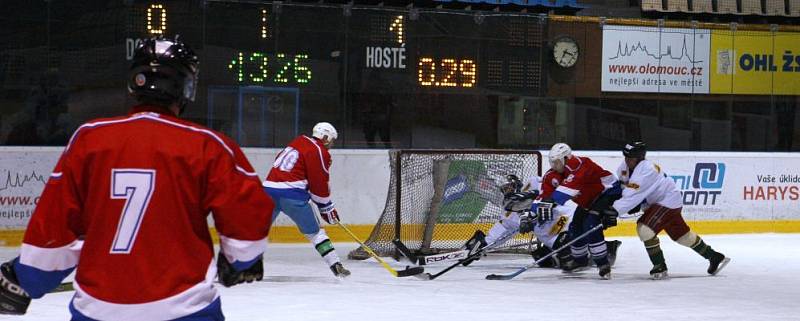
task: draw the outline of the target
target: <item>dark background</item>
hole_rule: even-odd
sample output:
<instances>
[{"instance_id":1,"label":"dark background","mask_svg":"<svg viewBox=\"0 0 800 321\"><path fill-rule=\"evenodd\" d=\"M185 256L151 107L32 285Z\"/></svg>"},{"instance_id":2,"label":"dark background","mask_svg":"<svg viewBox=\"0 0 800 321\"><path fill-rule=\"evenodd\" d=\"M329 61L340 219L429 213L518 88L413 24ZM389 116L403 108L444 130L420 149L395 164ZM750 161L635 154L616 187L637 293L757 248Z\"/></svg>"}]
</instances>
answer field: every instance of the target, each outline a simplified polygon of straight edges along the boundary
<instances>
[{"instance_id":1,"label":"dark background","mask_svg":"<svg viewBox=\"0 0 800 321\"><path fill-rule=\"evenodd\" d=\"M281 147L298 133L308 133L315 122L331 121L340 131L339 148L545 148L564 140L577 149L617 149L632 139L646 139L655 150L746 150L767 151L800 150L797 125L798 96L753 96L601 93L599 88L602 30L597 24L551 21L538 14L450 9L410 9L361 5L208 1L1 1L4 12L0 17L0 145L64 145L77 126L91 119L124 114L133 102L126 91L127 56L137 40L154 35L148 28L147 8L151 8L151 29L161 30L160 13L167 11L166 37L178 37L196 50L201 60L200 83L196 100L182 116L230 135L245 147ZM568 69L558 67L551 58L551 41L566 34L578 41L582 55L577 65ZM405 68L368 68L366 62L367 47L405 48ZM400 15L403 22L403 44L389 28ZM431 78L453 86L423 86L419 80ZM477 68L474 79L461 68L472 64ZM424 57L432 62L419 67Z\"/></svg>"}]
</instances>

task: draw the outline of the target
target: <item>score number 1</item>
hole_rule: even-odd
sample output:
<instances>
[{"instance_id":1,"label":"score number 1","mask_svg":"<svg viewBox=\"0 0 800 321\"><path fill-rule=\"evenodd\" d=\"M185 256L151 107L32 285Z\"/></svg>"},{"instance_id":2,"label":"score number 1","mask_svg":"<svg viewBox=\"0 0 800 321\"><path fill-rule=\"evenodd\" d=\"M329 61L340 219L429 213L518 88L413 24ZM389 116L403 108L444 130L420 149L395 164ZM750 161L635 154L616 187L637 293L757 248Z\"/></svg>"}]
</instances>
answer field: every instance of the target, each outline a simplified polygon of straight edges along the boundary
<instances>
[{"instance_id":1,"label":"score number 1","mask_svg":"<svg viewBox=\"0 0 800 321\"><path fill-rule=\"evenodd\" d=\"M477 79L477 68L474 60L468 59L463 59L459 60L451 58L446 58L437 60L430 57L424 57L419 60L418 67L418 81L421 86L432 87L457 87L470 88L475 86Z\"/></svg>"}]
</instances>

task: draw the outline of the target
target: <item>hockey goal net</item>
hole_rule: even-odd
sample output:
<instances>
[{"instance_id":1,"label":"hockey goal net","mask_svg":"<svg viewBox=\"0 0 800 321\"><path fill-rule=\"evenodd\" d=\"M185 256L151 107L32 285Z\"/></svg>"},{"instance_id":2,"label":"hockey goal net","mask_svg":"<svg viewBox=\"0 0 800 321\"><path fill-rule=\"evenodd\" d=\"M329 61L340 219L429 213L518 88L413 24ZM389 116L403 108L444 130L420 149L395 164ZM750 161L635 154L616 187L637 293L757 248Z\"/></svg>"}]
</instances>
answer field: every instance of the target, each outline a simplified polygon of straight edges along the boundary
<instances>
[{"instance_id":1,"label":"hockey goal net","mask_svg":"<svg viewBox=\"0 0 800 321\"><path fill-rule=\"evenodd\" d=\"M393 256L397 258L398 254L392 240L399 239L410 249L418 254L430 254L459 249L479 229L485 232L502 217L506 215L502 205L503 196L498 187L506 182L505 175L514 174L524 180L534 174L541 176L541 155L538 151L520 150L391 150L390 155L391 173L388 193L384 210L366 243L381 256ZM527 247L531 237L519 235L505 243L504 248L509 249ZM370 256L359 247L347 256L351 259L365 259Z\"/></svg>"}]
</instances>

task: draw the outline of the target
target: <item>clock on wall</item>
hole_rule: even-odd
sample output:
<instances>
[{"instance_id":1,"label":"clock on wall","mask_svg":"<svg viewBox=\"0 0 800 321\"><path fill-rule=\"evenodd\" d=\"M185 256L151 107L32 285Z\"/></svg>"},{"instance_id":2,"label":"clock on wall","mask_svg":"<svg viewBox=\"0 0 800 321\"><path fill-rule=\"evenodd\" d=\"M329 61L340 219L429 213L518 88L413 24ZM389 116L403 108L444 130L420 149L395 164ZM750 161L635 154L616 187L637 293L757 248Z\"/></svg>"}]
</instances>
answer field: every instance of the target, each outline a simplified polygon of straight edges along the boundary
<instances>
[{"instance_id":1,"label":"clock on wall","mask_svg":"<svg viewBox=\"0 0 800 321\"><path fill-rule=\"evenodd\" d=\"M556 39L553 45L553 57L556 63L560 66L565 68L569 68L573 66L577 63L580 53L579 47L577 43L573 38L567 36L563 36Z\"/></svg>"}]
</instances>

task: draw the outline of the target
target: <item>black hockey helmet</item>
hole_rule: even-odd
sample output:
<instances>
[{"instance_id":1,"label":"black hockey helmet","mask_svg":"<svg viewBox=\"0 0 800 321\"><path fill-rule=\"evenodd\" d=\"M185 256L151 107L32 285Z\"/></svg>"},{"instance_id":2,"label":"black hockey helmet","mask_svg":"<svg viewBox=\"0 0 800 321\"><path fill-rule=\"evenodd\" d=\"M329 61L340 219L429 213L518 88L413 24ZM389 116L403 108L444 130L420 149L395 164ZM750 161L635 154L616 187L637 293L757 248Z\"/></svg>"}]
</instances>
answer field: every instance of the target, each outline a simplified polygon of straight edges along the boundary
<instances>
[{"instance_id":1,"label":"black hockey helmet","mask_svg":"<svg viewBox=\"0 0 800 321\"><path fill-rule=\"evenodd\" d=\"M164 106L168 106L175 102L179 104L182 112L188 102L194 101L196 89L198 71L198 59L194 51L180 41L161 38L151 38L143 40L135 50L128 77L128 90L140 102Z\"/></svg>"},{"instance_id":2,"label":"black hockey helmet","mask_svg":"<svg viewBox=\"0 0 800 321\"><path fill-rule=\"evenodd\" d=\"M623 155L627 158L631 158L644 159L646 154L647 148L646 144L640 141L636 141L625 145L622 151Z\"/></svg>"}]
</instances>

